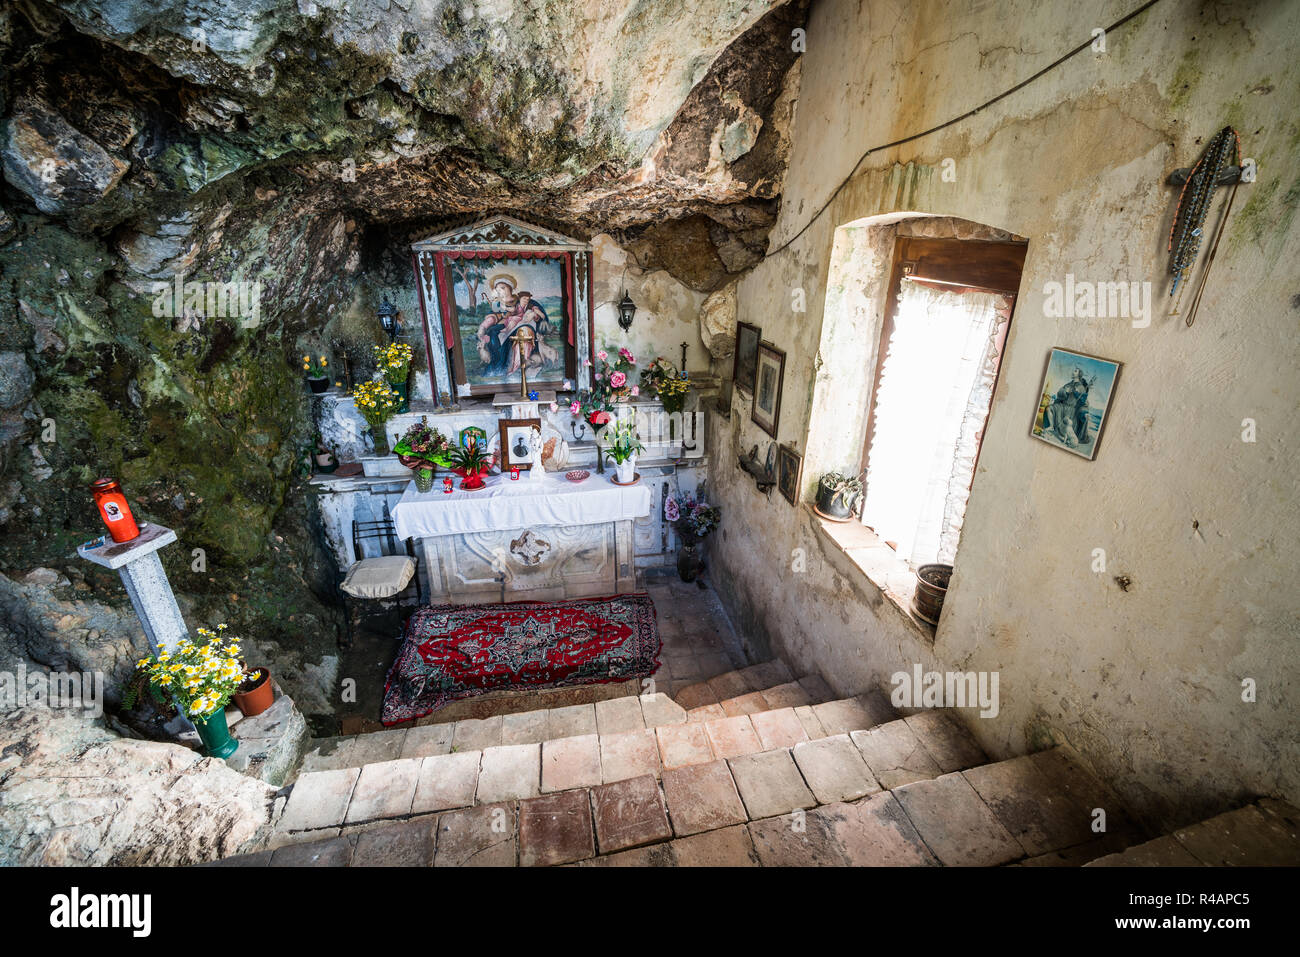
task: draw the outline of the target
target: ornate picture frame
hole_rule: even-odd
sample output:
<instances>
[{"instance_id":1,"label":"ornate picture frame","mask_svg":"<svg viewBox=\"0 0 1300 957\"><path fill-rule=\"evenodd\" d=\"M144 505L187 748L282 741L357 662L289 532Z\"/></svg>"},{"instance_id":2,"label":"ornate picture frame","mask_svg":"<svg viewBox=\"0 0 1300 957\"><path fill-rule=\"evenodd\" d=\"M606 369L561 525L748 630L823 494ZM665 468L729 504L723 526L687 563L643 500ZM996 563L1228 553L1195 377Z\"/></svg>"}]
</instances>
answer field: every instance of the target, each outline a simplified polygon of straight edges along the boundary
<instances>
[{"instance_id":1,"label":"ornate picture frame","mask_svg":"<svg viewBox=\"0 0 1300 957\"><path fill-rule=\"evenodd\" d=\"M800 477L802 462L802 456L789 446L779 445L777 449L777 484L781 493L791 505L797 505L800 495Z\"/></svg>"},{"instance_id":2,"label":"ornate picture frame","mask_svg":"<svg viewBox=\"0 0 1300 957\"><path fill-rule=\"evenodd\" d=\"M529 430L536 428L540 431L542 423L541 418L529 418L525 419L499 419L500 450L502 471L506 471L514 467L527 468L533 464L533 455L526 443L526 437ZM521 438L524 442L523 451L517 451Z\"/></svg>"},{"instance_id":3,"label":"ornate picture frame","mask_svg":"<svg viewBox=\"0 0 1300 957\"><path fill-rule=\"evenodd\" d=\"M777 439L786 353L767 343L760 343L758 348L751 415L751 419L772 438Z\"/></svg>"},{"instance_id":4,"label":"ornate picture frame","mask_svg":"<svg viewBox=\"0 0 1300 957\"><path fill-rule=\"evenodd\" d=\"M733 389L747 396L753 396L758 348L761 341L761 329L751 324L737 321L736 344L733 360Z\"/></svg>"}]
</instances>

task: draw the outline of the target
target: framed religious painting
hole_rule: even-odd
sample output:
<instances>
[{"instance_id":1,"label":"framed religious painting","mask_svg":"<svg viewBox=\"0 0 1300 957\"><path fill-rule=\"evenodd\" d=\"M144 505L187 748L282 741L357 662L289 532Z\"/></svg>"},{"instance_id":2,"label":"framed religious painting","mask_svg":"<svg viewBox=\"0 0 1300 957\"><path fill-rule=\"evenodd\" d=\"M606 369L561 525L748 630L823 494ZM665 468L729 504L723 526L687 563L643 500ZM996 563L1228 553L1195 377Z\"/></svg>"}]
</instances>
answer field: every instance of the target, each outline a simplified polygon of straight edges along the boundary
<instances>
[{"instance_id":1,"label":"framed religious painting","mask_svg":"<svg viewBox=\"0 0 1300 957\"><path fill-rule=\"evenodd\" d=\"M785 359L785 353L765 343L759 343L755 366L754 392L751 414L751 419L773 438L777 438Z\"/></svg>"},{"instance_id":2,"label":"framed religious painting","mask_svg":"<svg viewBox=\"0 0 1300 957\"><path fill-rule=\"evenodd\" d=\"M1121 363L1053 347L1049 354L1030 435L1088 460L1093 460L1105 425Z\"/></svg>"},{"instance_id":3,"label":"framed religious painting","mask_svg":"<svg viewBox=\"0 0 1300 957\"><path fill-rule=\"evenodd\" d=\"M516 467L525 468L531 467L534 457L532 431L541 429L541 418L528 419L502 419L499 424L500 435L501 465L503 471Z\"/></svg>"},{"instance_id":4,"label":"framed religious painting","mask_svg":"<svg viewBox=\"0 0 1300 957\"><path fill-rule=\"evenodd\" d=\"M797 505L800 491L799 483L802 457L790 447L781 444L777 450L777 484L780 491L790 504Z\"/></svg>"},{"instance_id":5,"label":"framed religious painting","mask_svg":"<svg viewBox=\"0 0 1300 957\"><path fill-rule=\"evenodd\" d=\"M733 388L747 396L753 394L758 347L761 340L761 329L745 322L737 322L736 343L733 364Z\"/></svg>"},{"instance_id":6,"label":"framed religious painting","mask_svg":"<svg viewBox=\"0 0 1300 957\"><path fill-rule=\"evenodd\" d=\"M457 396L488 396L517 389L525 373L530 389L559 390L576 380L579 388L589 385L589 369L581 360L590 357L594 311L590 247L579 241L504 216L417 242L412 247L430 363L439 388Z\"/></svg>"}]
</instances>

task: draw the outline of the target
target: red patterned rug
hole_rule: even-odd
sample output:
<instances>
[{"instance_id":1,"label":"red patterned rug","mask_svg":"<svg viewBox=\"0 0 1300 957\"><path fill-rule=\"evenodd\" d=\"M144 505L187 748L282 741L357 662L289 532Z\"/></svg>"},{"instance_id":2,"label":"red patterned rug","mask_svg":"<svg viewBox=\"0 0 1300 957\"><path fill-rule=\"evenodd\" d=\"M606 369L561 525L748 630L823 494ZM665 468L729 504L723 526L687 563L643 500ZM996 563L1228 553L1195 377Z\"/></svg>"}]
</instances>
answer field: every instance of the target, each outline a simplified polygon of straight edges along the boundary
<instances>
[{"instance_id":1,"label":"red patterned rug","mask_svg":"<svg viewBox=\"0 0 1300 957\"><path fill-rule=\"evenodd\" d=\"M651 676L658 669L661 646L653 603L646 594L550 602L518 602L502 604L428 606L414 613L408 622L403 643L386 682L382 719L387 726L421 717L457 700L494 691L528 687L547 688L612 682Z\"/></svg>"}]
</instances>

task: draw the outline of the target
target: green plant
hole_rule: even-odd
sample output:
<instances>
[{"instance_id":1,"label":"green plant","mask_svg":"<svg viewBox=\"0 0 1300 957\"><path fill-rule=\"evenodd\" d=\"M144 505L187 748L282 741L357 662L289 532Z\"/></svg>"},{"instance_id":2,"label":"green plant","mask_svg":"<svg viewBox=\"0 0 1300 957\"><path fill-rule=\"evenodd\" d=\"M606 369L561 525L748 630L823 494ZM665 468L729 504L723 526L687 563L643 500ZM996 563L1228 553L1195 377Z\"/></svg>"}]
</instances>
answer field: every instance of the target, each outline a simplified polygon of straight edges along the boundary
<instances>
[{"instance_id":1,"label":"green plant","mask_svg":"<svg viewBox=\"0 0 1300 957\"><path fill-rule=\"evenodd\" d=\"M146 683L155 702L163 703L168 697L192 719L205 720L225 707L234 692L247 677L238 658L240 647L234 639L225 637L226 625L220 623L215 631L204 628L197 629L201 644L184 637L173 650L145 657L137 663L137 675L129 685L123 697L123 706L128 710L134 706Z\"/></svg>"},{"instance_id":2,"label":"green plant","mask_svg":"<svg viewBox=\"0 0 1300 957\"><path fill-rule=\"evenodd\" d=\"M322 354L312 355L307 353L303 357L303 368L308 378L320 378L327 377L328 373L328 361L326 356Z\"/></svg>"},{"instance_id":3,"label":"green plant","mask_svg":"<svg viewBox=\"0 0 1300 957\"><path fill-rule=\"evenodd\" d=\"M690 386L688 372L678 370L674 364L662 357L657 357L640 376L640 383L650 395L660 400L666 413L677 413L682 411Z\"/></svg>"},{"instance_id":4,"label":"green plant","mask_svg":"<svg viewBox=\"0 0 1300 957\"><path fill-rule=\"evenodd\" d=\"M433 465L448 467L449 457L453 449L452 442L438 430L421 421L412 424L394 446L392 451L396 454L424 460Z\"/></svg>"},{"instance_id":5,"label":"green plant","mask_svg":"<svg viewBox=\"0 0 1300 957\"><path fill-rule=\"evenodd\" d=\"M645 446L637 439L635 418L621 418L615 420L613 424L605 429L604 442L604 453L616 463L621 464L643 451Z\"/></svg>"},{"instance_id":6,"label":"green plant","mask_svg":"<svg viewBox=\"0 0 1300 957\"><path fill-rule=\"evenodd\" d=\"M828 472L821 478L820 485L823 490L831 494L830 504L834 505L838 500L850 512L855 512L858 503L863 496L863 485L860 476L848 477L839 472Z\"/></svg>"},{"instance_id":7,"label":"green plant","mask_svg":"<svg viewBox=\"0 0 1300 957\"><path fill-rule=\"evenodd\" d=\"M491 464L491 456L483 448L481 443L474 443L467 446L458 446L452 449L447 457L450 467L468 475L488 470Z\"/></svg>"}]
</instances>

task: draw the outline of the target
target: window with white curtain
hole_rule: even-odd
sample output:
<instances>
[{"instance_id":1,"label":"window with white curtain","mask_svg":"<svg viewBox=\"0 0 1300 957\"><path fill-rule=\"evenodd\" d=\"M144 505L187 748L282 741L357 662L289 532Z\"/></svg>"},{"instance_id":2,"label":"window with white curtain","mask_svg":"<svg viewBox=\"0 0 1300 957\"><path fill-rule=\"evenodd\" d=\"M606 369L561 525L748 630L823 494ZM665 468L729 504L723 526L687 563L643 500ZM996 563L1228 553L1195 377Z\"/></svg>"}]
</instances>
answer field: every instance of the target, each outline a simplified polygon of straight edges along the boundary
<instances>
[{"instance_id":1,"label":"window with white curtain","mask_svg":"<svg viewBox=\"0 0 1300 957\"><path fill-rule=\"evenodd\" d=\"M913 568L932 562L953 563L981 438L989 409L1010 313L1012 296L905 280L899 283L899 293L875 391L862 519Z\"/></svg>"}]
</instances>

